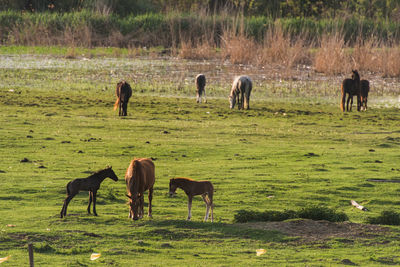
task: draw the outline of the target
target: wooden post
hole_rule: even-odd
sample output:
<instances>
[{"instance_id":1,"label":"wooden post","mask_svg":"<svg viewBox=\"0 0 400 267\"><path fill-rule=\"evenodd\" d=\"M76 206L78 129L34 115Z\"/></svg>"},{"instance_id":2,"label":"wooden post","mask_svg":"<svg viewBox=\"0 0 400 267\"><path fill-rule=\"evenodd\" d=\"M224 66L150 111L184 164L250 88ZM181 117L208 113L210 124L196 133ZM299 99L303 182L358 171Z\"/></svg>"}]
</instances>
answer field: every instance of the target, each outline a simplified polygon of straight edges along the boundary
<instances>
[{"instance_id":1,"label":"wooden post","mask_svg":"<svg viewBox=\"0 0 400 267\"><path fill-rule=\"evenodd\" d=\"M30 267L34 267L34 263L33 250L33 244L31 243L28 244L29 257Z\"/></svg>"}]
</instances>

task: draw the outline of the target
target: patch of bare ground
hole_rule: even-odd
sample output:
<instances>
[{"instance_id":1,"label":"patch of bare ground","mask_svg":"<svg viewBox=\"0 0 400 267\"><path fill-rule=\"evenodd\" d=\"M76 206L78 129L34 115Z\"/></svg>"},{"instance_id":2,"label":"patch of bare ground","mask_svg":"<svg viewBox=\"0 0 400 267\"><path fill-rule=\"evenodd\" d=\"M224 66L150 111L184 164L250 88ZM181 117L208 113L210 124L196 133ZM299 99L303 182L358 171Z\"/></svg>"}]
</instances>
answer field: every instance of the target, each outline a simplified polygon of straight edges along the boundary
<instances>
[{"instance_id":1,"label":"patch of bare ground","mask_svg":"<svg viewBox=\"0 0 400 267\"><path fill-rule=\"evenodd\" d=\"M323 221L317 221L305 219L294 220L279 222L255 222L238 224L240 227L264 230L273 230L278 231L292 237L300 237L301 241L305 243L311 243L328 240L334 238L340 238L353 240L356 239L372 239L386 234L390 232L390 228L377 225L363 224L348 222L337 223L321 220Z\"/></svg>"}]
</instances>

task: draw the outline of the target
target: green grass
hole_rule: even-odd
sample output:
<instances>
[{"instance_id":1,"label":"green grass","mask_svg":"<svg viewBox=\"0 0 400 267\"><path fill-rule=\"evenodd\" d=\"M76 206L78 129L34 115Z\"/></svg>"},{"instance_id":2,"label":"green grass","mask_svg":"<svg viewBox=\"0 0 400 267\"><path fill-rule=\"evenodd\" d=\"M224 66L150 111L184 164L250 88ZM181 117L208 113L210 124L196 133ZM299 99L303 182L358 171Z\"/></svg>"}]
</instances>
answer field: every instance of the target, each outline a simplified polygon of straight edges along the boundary
<instances>
[{"instance_id":1,"label":"green grass","mask_svg":"<svg viewBox=\"0 0 400 267\"><path fill-rule=\"evenodd\" d=\"M397 108L373 108L365 112L342 113L334 100L319 98L310 101L281 98L262 98L263 91L259 86L252 99L252 109L248 111L229 110L227 98L220 98L230 85L217 87L218 92L204 104L196 104L194 97L188 98L194 85L187 83L187 91L179 91L168 75L181 66L176 62L164 62L165 72L158 73L161 83L170 90L164 94L150 81L147 87L141 87L144 83L133 84L134 92L126 118L119 118L113 110L115 82L129 72L139 70L152 77L152 62L132 60L124 72L115 59L115 73L109 65L73 61L65 65L43 59L38 64L35 58L22 66L14 62L1 65L0 100L0 257L12 256L3 266L22 266L28 263L27 244L31 242L35 245L35 265L40 266L134 265L153 266L177 265L182 266L266 266L339 265L344 258L363 266L399 263L398 226L392 226L392 232L348 243L333 238L322 243L302 243L296 238L274 231L254 229L232 223L237 210L299 210L306 206L323 205L347 214L351 222L364 223L368 217L377 216L384 210L397 210L399 189L391 183L372 183L366 179L395 179L400 177L398 152L400 144L399 113ZM153 157L156 168L153 219L144 218L136 223L128 219L128 208L126 204L124 174L133 157ZM105 180L98 193L97 217L86 214L87 193L81 193L71 201L66 219L59 218L67 182L73 179L88 176L88 172L101 169L111 164L120 181ZM177 176L211 180L215 188L215 223L202 223L205 207L200 197L194 198L192 222L187 222L187 197L180 189L176 198L167 197L169 179ZM370 212L363 212L349 205L352 199L368 208ZM102 252L101 258L92 263L89 259L91 252ZM257 248L265 248L268 252L259 258L254 254ZM211 96L214 87L208 89ZM26 157L30 162L21 162Z\"/></svg>"}]
</instances>

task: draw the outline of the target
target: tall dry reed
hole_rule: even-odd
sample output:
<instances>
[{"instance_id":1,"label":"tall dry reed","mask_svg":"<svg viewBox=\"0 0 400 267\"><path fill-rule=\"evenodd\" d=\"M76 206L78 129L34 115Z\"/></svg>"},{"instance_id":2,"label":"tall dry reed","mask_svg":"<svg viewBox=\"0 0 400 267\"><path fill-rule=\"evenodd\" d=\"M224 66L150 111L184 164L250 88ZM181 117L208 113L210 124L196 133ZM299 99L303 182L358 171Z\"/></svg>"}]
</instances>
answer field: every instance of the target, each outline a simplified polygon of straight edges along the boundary
<instances>
[{"instance_id":1,"label":"tall dry reed","mask_svg":"<svg viewBox=\"0 0 400 267\"><path fill-rule=\"evenodd\" d=\"M320 42L320 46L317 51L315 55L314 62L314 67L317 72L321 72L329 74L349 73L353 65L348 54L346 52L347 46L345 43L344 38L342 34L338 32L332 35L324 35Z\"/></svg>"}]
</instances>

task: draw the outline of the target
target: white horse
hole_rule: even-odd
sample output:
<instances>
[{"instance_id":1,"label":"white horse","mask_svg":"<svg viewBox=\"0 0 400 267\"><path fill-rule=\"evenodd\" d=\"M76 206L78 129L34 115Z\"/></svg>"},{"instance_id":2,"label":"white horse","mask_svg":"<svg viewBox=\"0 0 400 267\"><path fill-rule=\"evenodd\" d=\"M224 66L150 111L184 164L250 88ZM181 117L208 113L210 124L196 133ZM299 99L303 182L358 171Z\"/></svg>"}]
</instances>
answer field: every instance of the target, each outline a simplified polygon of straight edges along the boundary
<instances>
[{"instance_id":1,"label":"white horse","mask_svg":"<svg viewBox=\"0 0 400 267\"><path fill-rule=\"evenodd\" d=\"M249 103L251 91L252 89L252 80L247 76L239 76L235 78L233 82L231 91L229 96L230 108L233 109L236 103L237 100L238 103L238 109L250 109Z\"/></svg>"}]
</instances>

